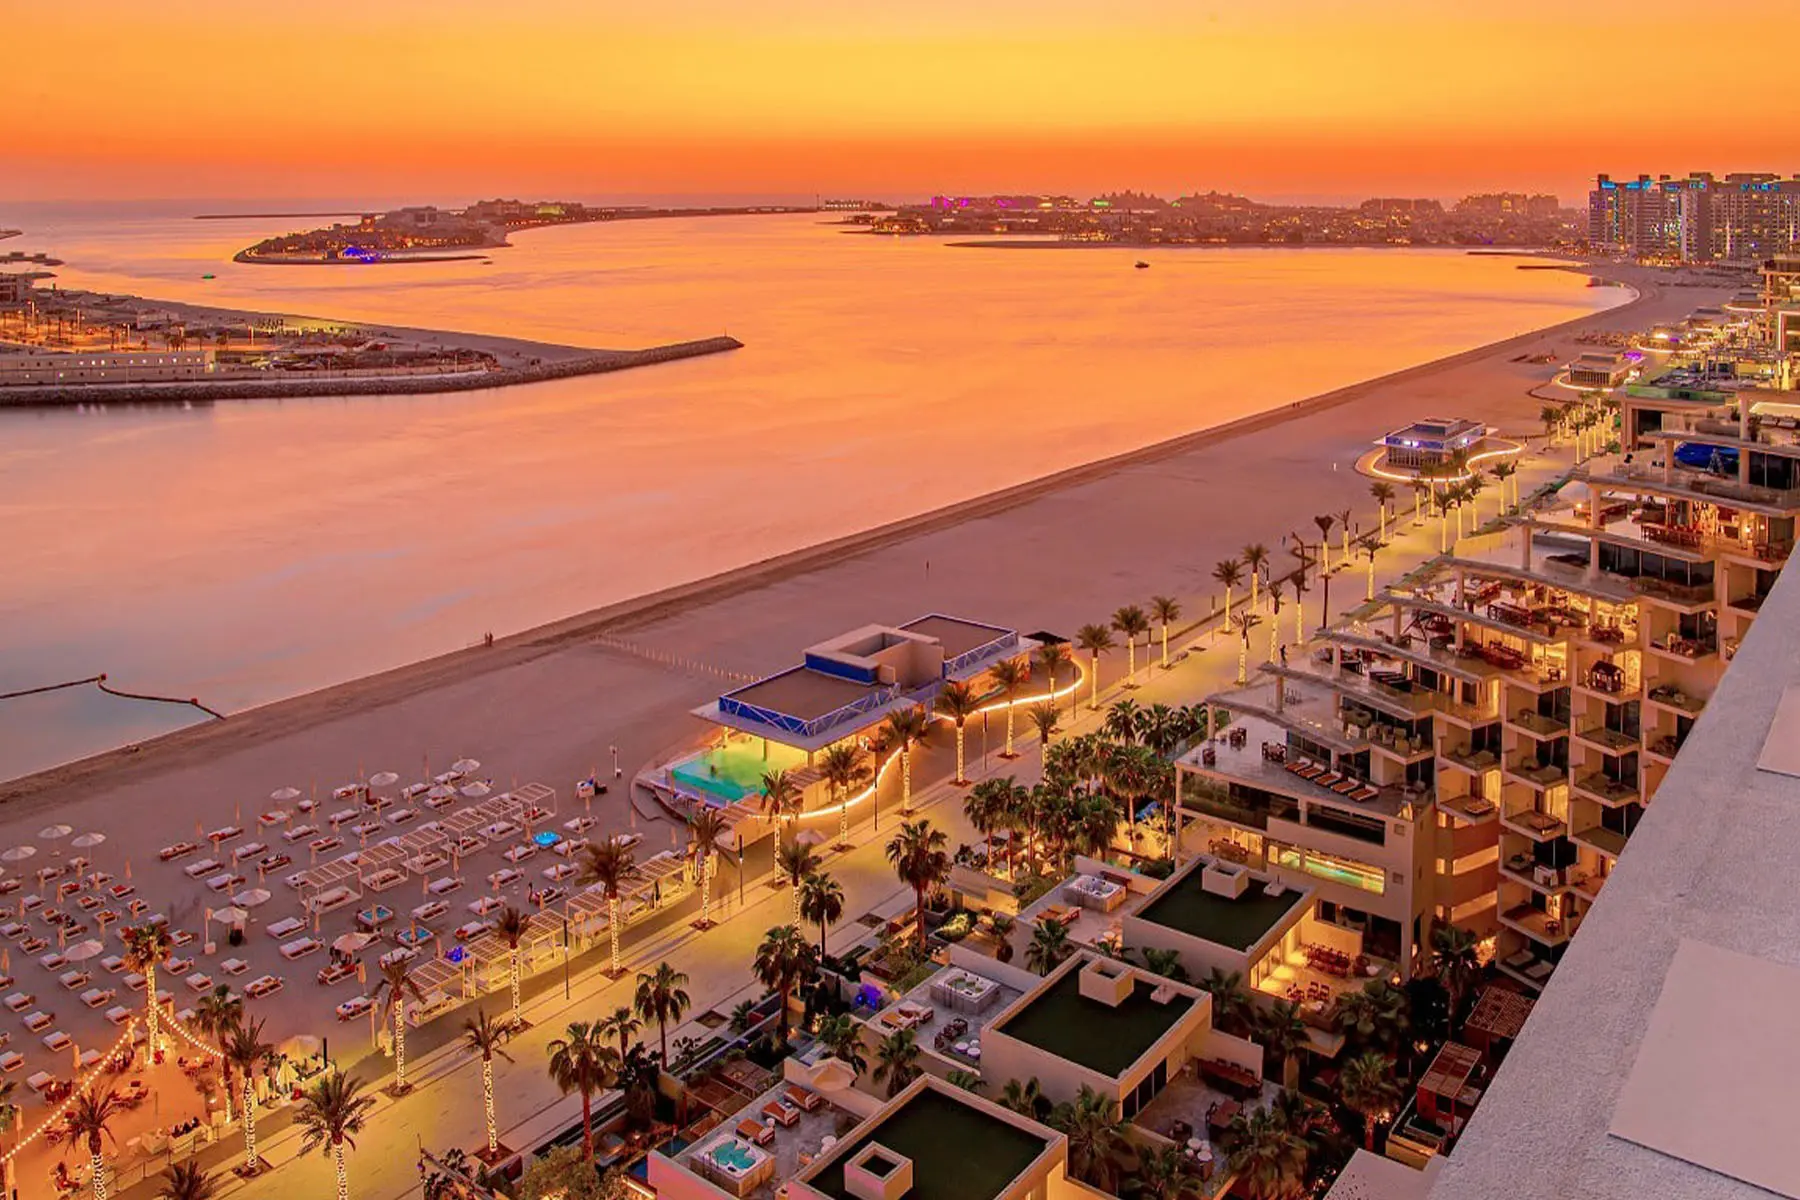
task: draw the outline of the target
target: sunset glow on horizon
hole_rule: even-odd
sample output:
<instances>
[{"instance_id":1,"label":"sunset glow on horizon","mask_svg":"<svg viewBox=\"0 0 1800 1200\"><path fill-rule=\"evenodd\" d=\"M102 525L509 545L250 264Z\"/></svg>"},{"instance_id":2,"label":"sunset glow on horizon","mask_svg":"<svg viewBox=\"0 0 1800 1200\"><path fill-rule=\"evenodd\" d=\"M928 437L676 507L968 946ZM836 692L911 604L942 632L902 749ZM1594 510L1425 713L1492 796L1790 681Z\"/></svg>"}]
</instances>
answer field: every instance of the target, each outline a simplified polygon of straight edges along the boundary
<instances>
[{"instance_id":1,"label":"sunset glow on horizon","mask_svg":"<svg viewBox=\"0 0 1800 1200\"><path fill-rule=\"evenodd\" d=\"M446 192L454 194L857 193L916 196L933 189L1229 189L1260 196L1452 195L1501 186L1554 191L1571 201L1596 169L1795 169L1800 159L1800 95L1711 83L1701 69L1645 55L1637 34L1691 21L1692 8L1666 0L1561 5L1542 0L1465 10L1420 0L1357 5L1341 0L1284 0L1257 6L1146 0L1103 6L1058 1L976 11L934 0L853 7L808 0L746 5L716 0L631 4L520 0L501 9L464 1L369 6L326 0L272 13L194 0L153 8L105 0L82 6L26 6L7 17L16 54L1 85L11 117L0 130L0 199ZM1749 0L1733 9L1737 29L1800 26L1790 0Z\"/></svg>"}]
</instances>

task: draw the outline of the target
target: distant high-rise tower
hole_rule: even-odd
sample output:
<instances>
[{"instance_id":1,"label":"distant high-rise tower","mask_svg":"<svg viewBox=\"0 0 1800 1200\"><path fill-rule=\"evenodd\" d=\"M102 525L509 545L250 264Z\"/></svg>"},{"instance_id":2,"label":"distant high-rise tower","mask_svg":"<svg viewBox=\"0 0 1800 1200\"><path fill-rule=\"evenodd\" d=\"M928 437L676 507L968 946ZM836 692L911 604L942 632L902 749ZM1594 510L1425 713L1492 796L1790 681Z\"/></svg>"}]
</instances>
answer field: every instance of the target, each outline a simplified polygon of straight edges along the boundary
<instances>
[{"instance_id":1,"label":"distant high-rise tower","mask_svg":"<svg viewBox=\"0 0 1800 1200\"><path fill-rule=\"evenodd\" d=\"M1615 180L1602 173L1589 196L1589 243L1595 251L1661 261L1755 264L1800 243L1800 176L1786 181L1773 173L1732 173L1721 179L1702 171L1682 177L1640 175L1631 180Z\"/></svg>"}]
</instances>

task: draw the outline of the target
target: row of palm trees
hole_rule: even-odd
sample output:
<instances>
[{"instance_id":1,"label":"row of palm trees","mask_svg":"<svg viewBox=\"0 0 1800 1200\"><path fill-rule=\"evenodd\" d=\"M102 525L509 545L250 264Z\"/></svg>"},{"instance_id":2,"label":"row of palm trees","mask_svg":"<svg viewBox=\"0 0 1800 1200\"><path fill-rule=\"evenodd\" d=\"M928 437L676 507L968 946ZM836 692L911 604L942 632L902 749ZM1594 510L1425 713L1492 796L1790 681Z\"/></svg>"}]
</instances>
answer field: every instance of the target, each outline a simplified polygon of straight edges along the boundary
<instances>
[{"instance_id":1,"label":"row of palm trees","mask_svg":"<svg viewBox=\"0 0 1800 1200\"><path fill-rule=\"evenodd\" d=\"M1553 441L1559 436L1574 436L1577 461L1599 452L1610 436L1612 421L1618 403L1610 399L1599 399L1592 393L1584 393L1580 399L1559 403L1545 404L1538 413L1547 438Z\"/></svg>"}]
</instances>

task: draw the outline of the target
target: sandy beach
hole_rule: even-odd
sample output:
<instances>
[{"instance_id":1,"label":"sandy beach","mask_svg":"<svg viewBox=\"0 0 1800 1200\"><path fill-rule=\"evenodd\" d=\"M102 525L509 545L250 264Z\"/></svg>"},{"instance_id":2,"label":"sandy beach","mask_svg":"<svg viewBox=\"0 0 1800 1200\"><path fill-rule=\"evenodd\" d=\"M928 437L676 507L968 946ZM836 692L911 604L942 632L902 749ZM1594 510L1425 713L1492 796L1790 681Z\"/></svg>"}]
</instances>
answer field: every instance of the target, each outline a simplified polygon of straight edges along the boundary
<instances>
[{"instance_id":1,"label":"sandy beach","mask_svg":"<svg viewBox=\"0 0 1800 1200\"><path fill-rule=\"evenodd\" d=\"M168 817L173 830L261 799L275 786L340 782L366 770L471 755L517 763L531 776L566 787L617 745L629 770L701 727L685 711L717 694L717 680L599 644L599 633L665 655L752 675L788 666L803 646L846 627L939 611L1061 634L1156 592L1175 594L1192 610L1215 591L1210 566L1253 540L1278 548L1283 534L1310 526L1314 513L1373 507L1353 463L1382 431L1427 413L1483 418L1505 433L1537 435L1540 400L1527 393L1551 372L1522 358L1573 355L1582 331L1642 328L1714 300L1709 289L1662 287L1654 272L1616 271L1640 296L1617 308L1339 390L1290 406L1046 477L1021 486L499 639L493 646L460 651L247 711L0 785L0 841L48 811L66 822L104 822L145 802L183 810Z\"/></svg>"}]
</instances>

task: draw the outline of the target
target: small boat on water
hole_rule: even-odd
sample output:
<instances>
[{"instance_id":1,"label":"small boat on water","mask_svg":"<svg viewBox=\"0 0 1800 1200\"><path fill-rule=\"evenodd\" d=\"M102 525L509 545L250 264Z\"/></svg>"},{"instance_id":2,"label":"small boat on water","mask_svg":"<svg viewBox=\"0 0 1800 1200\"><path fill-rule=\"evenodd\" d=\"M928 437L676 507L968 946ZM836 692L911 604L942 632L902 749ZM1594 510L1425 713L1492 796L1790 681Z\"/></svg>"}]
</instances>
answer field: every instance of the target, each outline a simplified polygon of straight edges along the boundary
<instances>
[{"instance_id":1,"label":"small boat on water","mask_svg":"<svg viewBox=\"0 0 1800 1200\"><path fill-rule=\"evenodd\" d=\"M1148 269L1150 265L1147 261L1139 260L1135 262L1135 269Z\"/></svg>"},{"instance_id":2,"label":"small boat on water","mask_svg":"<svg viewBox=\"0 0 1800 1200\"><path fill-rule=\"evenodd\" d=\"M215 275L212 273L207 273L202 275L202 280L211 280L215 279Z\"/></svg>"}]
</instances>

